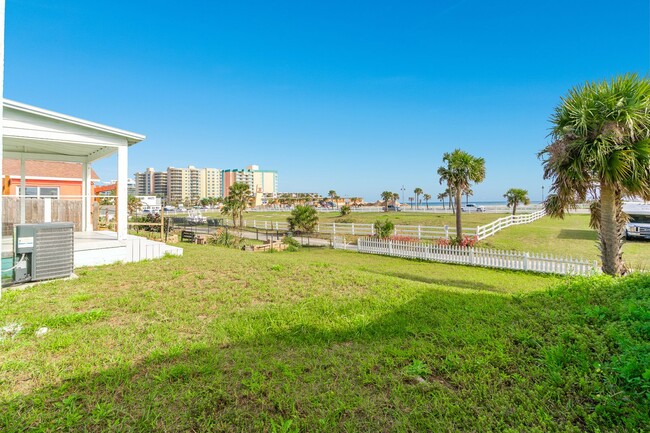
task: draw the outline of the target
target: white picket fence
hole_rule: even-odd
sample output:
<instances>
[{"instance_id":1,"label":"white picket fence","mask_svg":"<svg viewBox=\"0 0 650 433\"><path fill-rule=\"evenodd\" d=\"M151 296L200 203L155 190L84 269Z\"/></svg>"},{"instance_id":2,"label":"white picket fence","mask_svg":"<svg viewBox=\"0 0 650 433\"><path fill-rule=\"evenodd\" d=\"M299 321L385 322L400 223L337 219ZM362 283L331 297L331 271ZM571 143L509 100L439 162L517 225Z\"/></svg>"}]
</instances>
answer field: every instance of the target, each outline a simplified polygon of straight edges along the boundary
<instances>
[{"instance_id":1,"label":"white picket fence","mask_svg":"<svg viewBox=\"0 0 650 433\"><path fill-rule=\"evenodd\" d=\"M477 227L475 233L479 240L482 240L492 235L505 228L510 226L531 223L545 216L546 215L545 210L541 210L529 214L511 215L500 218L488 224Z\"/></svg>"},{"instance_id":2,"label":"white picket fence","mask_svg":"<svg viewBox=\"0 0 650 433\"><path fill-rule=\"evenodd\" d=\"M569 275L592 275L600 272L597 262L583 259L566 258L553 256L548 254L461 247L457 246L443 246L413 242L396 241L387 239L370 238L366 237L357 240L357 252L365 253L449 263L505 269ZM341 249L350 249L344 238L339 238L333 241L334 248Z\"/></svg>"},{"instance_id":3,"label":"white picket fence","mask_svg":"<svg viewBox=\"0 0 650 433\"><path fill-rule=\"evenodd\" d=\"M443 226L438 227L434 226L408 225L396 225L394 231L393 235L398 236L406 236L421 239L428 239L447 238L451 235L455 235L455 227ZM370 236L375 236L374 224L364 223L319 223L316 227L315 232L324 234L337 235ZM290 228L287 222L256 220L244 220L244 227L266 230L286 231ZM464 233L471 236L475 235L477 229L473 228L464 229Z\"/></svg>"}]
</instances>

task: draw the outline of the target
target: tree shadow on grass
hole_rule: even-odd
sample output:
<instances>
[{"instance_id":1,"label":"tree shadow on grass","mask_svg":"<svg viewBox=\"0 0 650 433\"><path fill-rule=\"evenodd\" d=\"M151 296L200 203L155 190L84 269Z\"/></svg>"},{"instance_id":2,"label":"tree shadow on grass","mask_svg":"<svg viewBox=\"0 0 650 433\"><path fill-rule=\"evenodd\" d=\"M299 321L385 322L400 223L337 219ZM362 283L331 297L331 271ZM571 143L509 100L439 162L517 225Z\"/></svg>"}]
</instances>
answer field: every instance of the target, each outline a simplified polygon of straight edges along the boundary
<instances>
[{"instance_id":1,"label":"tree shadow on grass","mask_svg":"<svg viewBox=\"0 0 650 433\"><path fill-rule=\"evenodd\" d=\"M414 273L394 272L382 272L369 269L366 269L367 272L403 279L411 281L442 286L447 286L465 289L480 291L480 290L494 292L504 293L505 291L495 286L476 281L461 280L437 278ZM459 268L461 273L463 268Z\"/></svg>"},{"instance_id":2,"label":"tree shadow on grass","mask_svg":"<svg viewBox=\"0 0 650 433\"><path fill-rule=\"evenodd\" d=\"M228 342L192 343L182 341L166 353L150 354L142 361L124 364L94 374L80 374L0 404L0 429L7 432L34 431L270 431L271 420L297 419L301 431L388 430L399 417L399 425L412 425L414 430L444 429L445 423L462 421L468 430L482 430L476 422L476 401L464 401L448 394L463 389L470 397L488 379L498 381L500 373L481 373L479 383L459 383L460 378L444 377L460 367L461 358L454 361L448 373L435 370L446 364L434 365L452 352L460 357L500 350L513 333L543 332L544 325L531 329L531 322L520 319L542 307L542 302L530 302L482 293L443 293L432 289L368 322L340 327L356 314L363 316L363 300L331 302L327 312L336 324L321 320L314 312L306 318L295 312L295 306L273 307L233 315L224 322L215 323L226 335L241 335L229 338ZM362 385L359 377L370 374L371 378L381 383L385 376L397 375L397 382L389 386L403 386L402 371L414 358L428 357L435 376L430 380L437 383L454 384L429 390L430 398L418 402L432 412L424 418L398 409L416 404L410 391L400 395L398 402L386 402L386 388ZM381 378L365 372L363 364L389 362ZM482 417L499 416L498 405L504 403L496 397L494 403L484 403ZM452 417L439 402L451 398L456 407ZM282 317L290 326L282 327ZM533 328L539 316L532 320Z\"/></svg>"},{"instance_id":3,"label":"tree shadow on grass","mask_svg":"<svg viewBox=\"0 0 650 433\"><path fill-rule=\"evenodd\" d=\"M569 229L562 229L557 237L560 239L583 240L590 240L597 241L597 233L593 230Z\"/></svg>"}]
</instances>

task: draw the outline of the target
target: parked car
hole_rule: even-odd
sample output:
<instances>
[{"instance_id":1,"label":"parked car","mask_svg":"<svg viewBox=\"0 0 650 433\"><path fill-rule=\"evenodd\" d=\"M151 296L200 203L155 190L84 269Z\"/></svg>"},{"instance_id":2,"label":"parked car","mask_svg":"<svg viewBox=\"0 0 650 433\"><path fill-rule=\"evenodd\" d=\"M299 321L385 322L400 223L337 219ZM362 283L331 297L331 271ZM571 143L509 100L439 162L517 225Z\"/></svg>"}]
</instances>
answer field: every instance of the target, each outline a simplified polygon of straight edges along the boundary
<instances>
[{"instance_id":1,"label":"parked car","mask_svg":"<svg viewBox=\"0 0 650 433\"><path fill-rule=\"evenodd\" d=\"M387 210L390 211L401 211L401 207L400 205L394 206L396 205L388 205Z\"/></svg>"},{"instance_id":2,"label":"parked car","mask_svg":"<svg viewBox=\"0 0 650 433\"><path fill-rule=\"evenodd\" d=\"M485 206L480 206L476 204L472 203L469 203L464 206L460 209L464 212L485 212L486 209Z\"/></svg>"},{"instance_id":3,"label":"parked car","mask_svg":"<svg viewBox=\"0 0 650 433\"><path fill-rule=\"evenodd\" d=\"M625 235L628 240L635 239L643 239L650 240L650 204L630 203L628 204L624 204L623 211L629 216L629 221L626 225L625 230Z\"/></svg>"}]
</instances>

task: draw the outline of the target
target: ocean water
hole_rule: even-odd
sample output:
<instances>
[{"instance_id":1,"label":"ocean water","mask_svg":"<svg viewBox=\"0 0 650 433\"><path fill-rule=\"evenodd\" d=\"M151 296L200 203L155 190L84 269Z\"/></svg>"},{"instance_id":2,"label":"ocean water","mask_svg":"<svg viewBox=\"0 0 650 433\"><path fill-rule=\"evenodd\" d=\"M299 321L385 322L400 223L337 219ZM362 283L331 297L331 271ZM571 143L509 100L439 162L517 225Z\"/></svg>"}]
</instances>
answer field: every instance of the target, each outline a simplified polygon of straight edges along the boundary
<instances>
[{"instance_id":1,"label":"ocean water","mask_svg":"<svg viewBox=\"0 0 650 433\"><path fill-rule=\"evenodd\" d=\"M506 206L508 202L504 201L474 201L470 200L469 203L472 203L485 206ZM429 202L428 201L428 206L442 206L442 202ZM530 204L532 205L541 203L541 201L531 201ZM426 206L427 203L421 201L420 206ZM405 201L401 204L410 204L410 201ZM449 201L445 201L444 205L447 206L449 205ZM466 201L464 199L461 204L465 205ZM415 202L413 202L413 206L415 206Z\"/></svg>"}]
</instances>

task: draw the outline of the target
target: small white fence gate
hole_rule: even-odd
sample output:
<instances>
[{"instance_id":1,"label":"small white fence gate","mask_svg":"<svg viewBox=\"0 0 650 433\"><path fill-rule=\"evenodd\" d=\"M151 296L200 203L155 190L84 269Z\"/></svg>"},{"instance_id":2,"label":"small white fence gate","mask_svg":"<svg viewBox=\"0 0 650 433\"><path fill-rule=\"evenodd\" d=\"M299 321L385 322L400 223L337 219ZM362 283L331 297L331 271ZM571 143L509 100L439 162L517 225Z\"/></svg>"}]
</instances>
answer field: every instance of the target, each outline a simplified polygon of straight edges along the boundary
<instances>
[{"instance_id":1,"label":"small white fence gate","mask_svg":"<svg viewBox=\"0 0 650 433\"><path fill-rule=\"evenodd\" d=\"M453 246L447 246L373 238L360 238L357 242L357 252L415 259L495 268L572 275L591 275L600 272L597 262L583 259L565 258L539 253L533 253ZM334 248L349 249L344 239L333 242Z\"/></svg>"}]
</instances>

